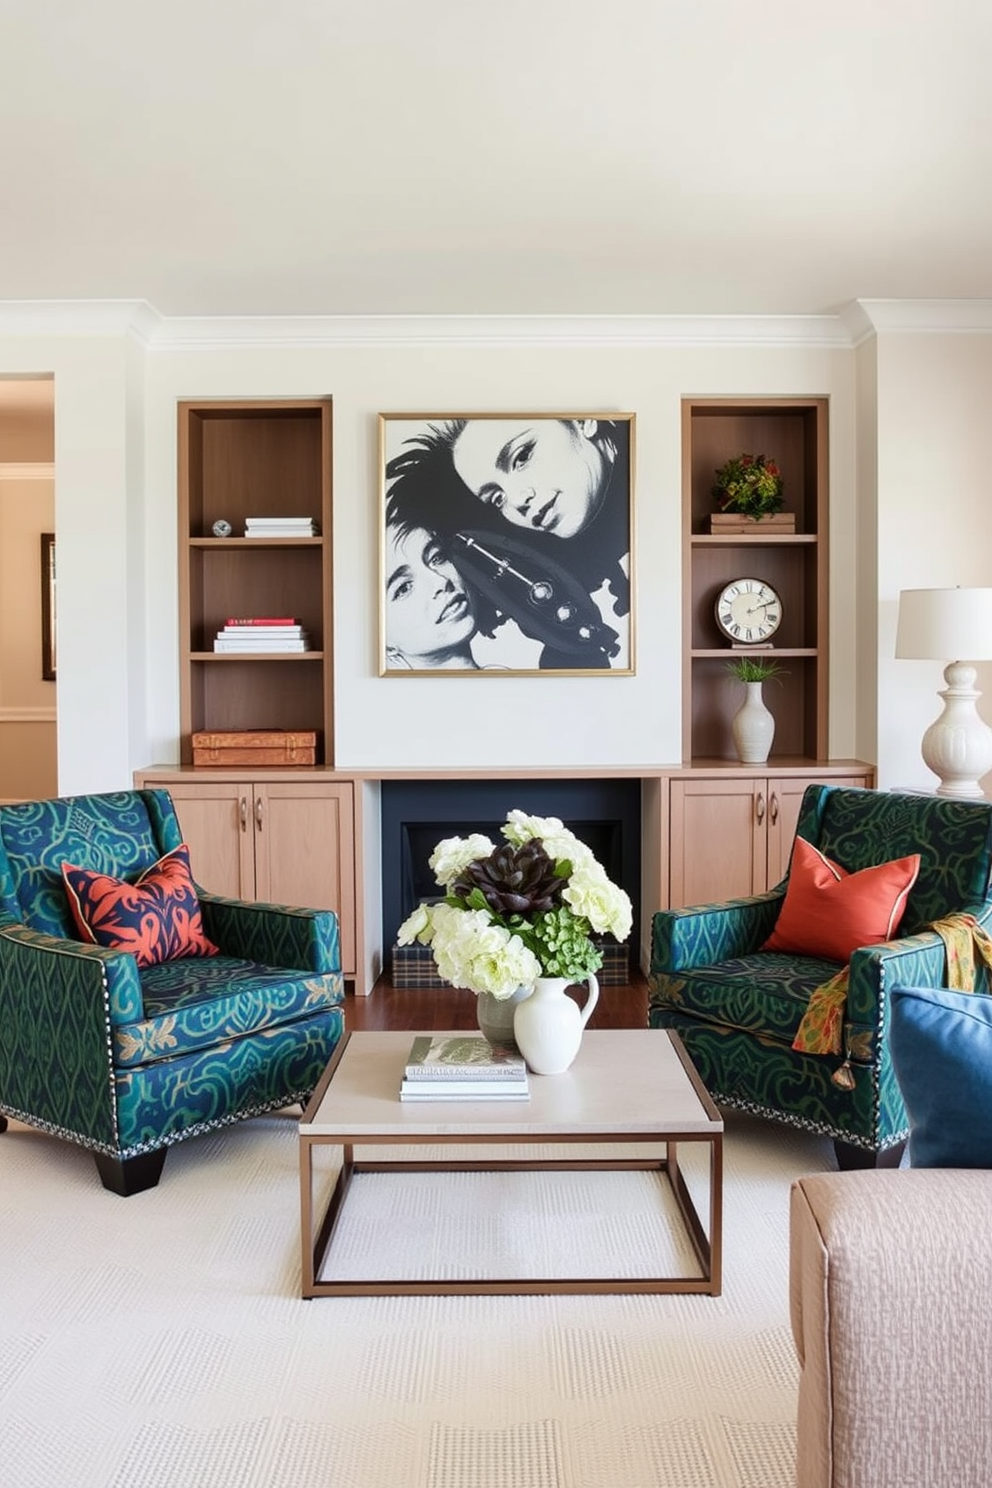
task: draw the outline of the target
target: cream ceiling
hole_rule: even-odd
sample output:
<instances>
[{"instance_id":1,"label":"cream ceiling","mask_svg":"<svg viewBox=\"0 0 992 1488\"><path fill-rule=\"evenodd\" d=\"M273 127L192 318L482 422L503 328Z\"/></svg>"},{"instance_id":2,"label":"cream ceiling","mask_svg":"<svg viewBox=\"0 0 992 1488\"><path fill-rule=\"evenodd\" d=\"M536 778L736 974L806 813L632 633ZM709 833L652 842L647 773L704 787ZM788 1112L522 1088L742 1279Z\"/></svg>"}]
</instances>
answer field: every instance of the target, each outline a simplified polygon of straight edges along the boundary
<instances>
[{"instance_id":1,"label":"cream ceiling","mask_svg":"<svg viewBox=\"0 0 992 1488\"><path fill-rule=\"evenodd\" d=\"M856 298L992 297L992 3L988 0L464 0L96 0L0 0L0 300L147 299L162 315L487 314L825 314Z\"/></svg>"}]
</instances>

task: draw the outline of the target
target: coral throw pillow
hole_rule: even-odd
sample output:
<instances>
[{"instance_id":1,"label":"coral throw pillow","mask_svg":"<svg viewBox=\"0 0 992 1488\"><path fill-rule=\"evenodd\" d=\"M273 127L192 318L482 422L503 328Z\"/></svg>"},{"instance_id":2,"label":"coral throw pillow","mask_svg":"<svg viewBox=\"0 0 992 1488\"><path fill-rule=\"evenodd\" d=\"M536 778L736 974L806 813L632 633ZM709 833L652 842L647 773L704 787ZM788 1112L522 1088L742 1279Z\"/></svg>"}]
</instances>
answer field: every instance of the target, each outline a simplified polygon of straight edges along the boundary
<instances>
[{"instance_id":1,"label":"coral throw pillow","mask_svg":"<svg viewBox=\"0 0 992 1488\"><path fill-rule=\"evenodd\" d=\"M183 844L161 858L132 883L63 862L62 874L79 935L84 941L130 952L134 955L140 968L179 958L218 955L218 948L205 935L199 903L191 875L188 846Z\"/></svg>"},{"instance_id":2,"label":"coral throw pillow","mask_svg":"<svg viewBox=\"0 0 992 1488\"><path fill-rule=\"evenodd\" d=\"M897 933L910 891L920 871L919 853L851 873L825 856L799 836L795 842L786 894L775 928L761 949L820 957L846 963L856 948L888 941Z\"/></svg>"}]
</instances>

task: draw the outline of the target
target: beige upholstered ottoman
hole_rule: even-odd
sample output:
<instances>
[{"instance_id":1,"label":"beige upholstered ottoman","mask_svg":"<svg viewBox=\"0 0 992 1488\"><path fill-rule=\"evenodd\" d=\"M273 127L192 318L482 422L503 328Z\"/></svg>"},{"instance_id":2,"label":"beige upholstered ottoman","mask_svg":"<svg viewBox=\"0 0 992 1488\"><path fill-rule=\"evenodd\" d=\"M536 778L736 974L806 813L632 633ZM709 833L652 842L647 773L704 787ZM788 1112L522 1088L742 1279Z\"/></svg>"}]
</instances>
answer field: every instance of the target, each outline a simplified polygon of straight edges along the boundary
<instances>
[{"instance_id":1,"label":"beige upholstered ottoman","mask_svg":"<svg viewBox=\"0 0 992 1488\"><path fill-rule=\"evenodd\" d=\"M791 1321L801 1368L798 1415L797 1488L990 1488L992 1470L992 1171L929 1168L820 1174L795 1181L791 1196Z\"/></svg>"}]
</instances>

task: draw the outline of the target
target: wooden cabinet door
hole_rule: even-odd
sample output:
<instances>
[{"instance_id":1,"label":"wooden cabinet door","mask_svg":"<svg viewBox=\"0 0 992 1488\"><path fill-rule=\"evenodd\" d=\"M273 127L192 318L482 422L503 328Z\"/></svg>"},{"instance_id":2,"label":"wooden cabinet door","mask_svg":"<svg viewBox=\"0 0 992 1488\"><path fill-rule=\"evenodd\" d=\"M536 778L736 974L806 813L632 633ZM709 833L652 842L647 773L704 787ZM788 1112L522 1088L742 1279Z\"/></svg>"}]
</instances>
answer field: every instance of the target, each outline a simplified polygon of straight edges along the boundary
<instances>
[{"instance_id":1,"label":"wooden cabinet door","mask_svg":"<svg viewBox=\"0 0 992 1488\"><path fill-rule=\"evenodd\" d=\"M205 781L196 783L174 782L167 786L175 805L184 839L189 847L194 880L207 891L229 897L250 900L256 898L253 834L251 830L252 786L246 783Z\"/></svg>"},{"instance_id":2,"label":"wooden cabinet door","mask_svg":"<svg viewBox=\"0 0 992 1488\"><path fill-rule=\"evenodd\" d=\"M767 781L768 801L767 830L767 888L777 886L786 873L804 792L810 784L821 783L832 786L863 787L866 783L866 776L848 776L792 778L772 778Z\"/></svg>"},{"instance_id":3,"label":"wooden cabinet door","mask_svg":"<svg viewBox=\"0 0 992 1488\"><path fill-rule=\"evenodd\" d=\"M803 795L811 780L804 778L773 778L767 781L768 801L767 834L767 887L771 888L777 885L785 875L797 824Z\"/></svg>"},{"instance_id":4,"label":"wooden cabinet door","mask_svg":"<svg viewBox=\"0 0 992 1488\"><path fill-rule=\"evenodd\" d=\"M340 920L342 967L346 977L356 975L354 818L353 787L349 784L255 782L251 824L255 847L255 897L261 900L304 907L334 909Z\"/></svg>"},{"instance_id":5,"label":"wooden cabinet door","mask_svg":"<svg viewBox=\"0 0 992 1488\"><path fill-rule=\"evenodd\" d=\"M677 779L671 782L670 905L676 907L724 901L760 892L765 886L766 860L766 835L762 818L767 811L767 782L760 779L701 779Z\"/></svg>"}]
</instances>

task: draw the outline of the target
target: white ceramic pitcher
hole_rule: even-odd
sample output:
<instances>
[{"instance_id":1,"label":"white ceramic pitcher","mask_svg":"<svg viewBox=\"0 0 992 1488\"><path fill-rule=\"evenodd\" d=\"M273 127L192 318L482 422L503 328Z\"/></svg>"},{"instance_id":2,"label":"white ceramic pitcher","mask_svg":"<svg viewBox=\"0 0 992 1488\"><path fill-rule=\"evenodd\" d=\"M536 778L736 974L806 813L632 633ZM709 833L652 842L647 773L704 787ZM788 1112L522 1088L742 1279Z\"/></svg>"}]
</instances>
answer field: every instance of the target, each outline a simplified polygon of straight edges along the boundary
<instances>
[{"instance_id":1,"label":"white ceramic pitcher","mask_svg":"<svg viewBox=\"0 0 992 1488\"><path fill-rule=\"evenodd\" d=\"M519 1049L531 1071L537 1074L558 1074L568 1069L578 1053L584 1028L598 1000L599 986L595 975L590 974L585 980L588 990L585 1004L581 1009L565 990L574 983L567 978L555 977L538 977L531 995L517 1005L514 1015L514 1034Z\"/></svg>"}]
</instances>

